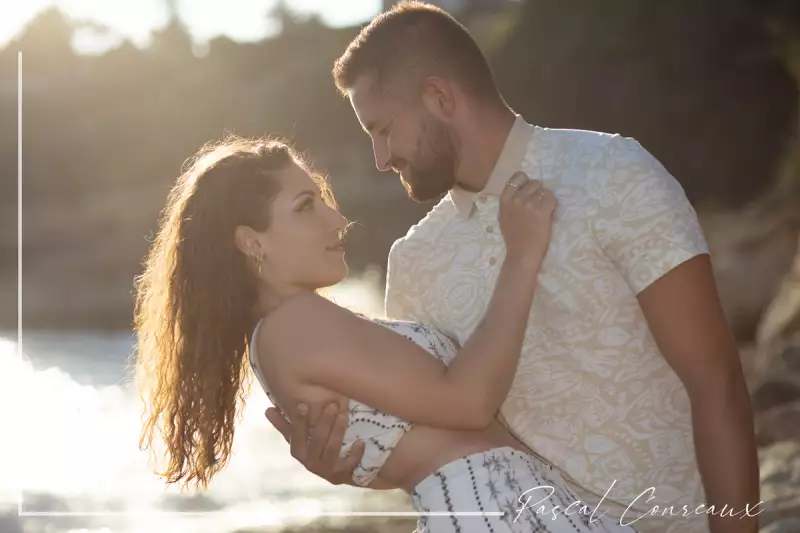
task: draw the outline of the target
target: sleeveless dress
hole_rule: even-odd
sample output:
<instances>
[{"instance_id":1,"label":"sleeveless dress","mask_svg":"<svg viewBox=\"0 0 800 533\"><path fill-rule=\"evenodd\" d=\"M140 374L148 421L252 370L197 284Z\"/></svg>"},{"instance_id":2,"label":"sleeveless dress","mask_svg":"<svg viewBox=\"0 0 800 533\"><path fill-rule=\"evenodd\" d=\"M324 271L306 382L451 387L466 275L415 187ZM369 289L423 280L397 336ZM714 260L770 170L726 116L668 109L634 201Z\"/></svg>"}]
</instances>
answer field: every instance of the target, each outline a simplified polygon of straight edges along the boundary
<instances>
[{"instance_id":1,"label":"sleeveless dress","mask_svg":"<svg viewBox=\"0 0 800 533\"><path fill-rule=\"evenodd\" d=\"M417 485L411 495L412 504L419 514L417 533L636 533L632 527L621 525L617 519L605 517L602 509L595 510L582 502L569 488L557 469L534 456L509 447L501 447L464 456L440 467ZM411 423L350 398L349 403L349 423L344 435L341 456L345 456L357 439L365 443L363 458L352 474L355 485L366 486L371 482L405 433L413 427ZM449 364L458 353L458 344L435 329L416 323L385 319L367 319L389 329L421 347L444 364ZM262 321L254 329L250 349L250 364L263 389L272 403L286 416L271 395L256 355L255 343ZM626 518L629 522L636 516Z\"/></svg>"}]
</instances>

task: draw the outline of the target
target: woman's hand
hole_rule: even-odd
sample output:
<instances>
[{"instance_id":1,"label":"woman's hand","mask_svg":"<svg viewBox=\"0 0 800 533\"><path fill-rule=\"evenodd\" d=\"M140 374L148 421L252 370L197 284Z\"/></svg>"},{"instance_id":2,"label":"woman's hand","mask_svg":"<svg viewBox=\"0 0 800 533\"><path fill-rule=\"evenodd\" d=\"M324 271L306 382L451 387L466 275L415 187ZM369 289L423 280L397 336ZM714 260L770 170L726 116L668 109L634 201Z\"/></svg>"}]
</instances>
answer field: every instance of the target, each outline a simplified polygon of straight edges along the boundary
<instances>
[{"instance_id":1,"label":"woman's hand","mask_svg":"<svg viewBox=\"0 0 800 533\"><path fill-rule=\"evenodd\" d=\"M500 227L506 246L506 257L511 260L517 260L538 265L546 254L550 239L553 214L557 204L555 196L538 181L531 180L522 172L516 172L506 185L501 195L498 219Z\"/></svg>"}]
</instances>

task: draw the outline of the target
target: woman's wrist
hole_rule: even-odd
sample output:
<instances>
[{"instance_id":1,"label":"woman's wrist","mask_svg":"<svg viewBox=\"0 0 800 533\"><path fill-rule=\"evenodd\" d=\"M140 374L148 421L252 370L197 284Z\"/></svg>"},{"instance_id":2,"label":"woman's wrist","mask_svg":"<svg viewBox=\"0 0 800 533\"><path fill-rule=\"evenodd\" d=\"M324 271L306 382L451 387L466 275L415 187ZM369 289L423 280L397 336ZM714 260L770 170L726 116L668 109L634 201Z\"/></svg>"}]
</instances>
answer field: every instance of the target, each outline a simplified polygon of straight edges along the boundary
<instances>
[{"instance_id":1,"label":"woman's wrist","mask_svg":"<svg viewBox=\"0 0 800 533\"><path fill-rule=\"evenodd\" d=\"M528 252L526 253L515 253L507 254L504 263L511 269L516 272L518 271L524 274L537 274L543 258L543 253Z\"/></svg>"}]
</instances>

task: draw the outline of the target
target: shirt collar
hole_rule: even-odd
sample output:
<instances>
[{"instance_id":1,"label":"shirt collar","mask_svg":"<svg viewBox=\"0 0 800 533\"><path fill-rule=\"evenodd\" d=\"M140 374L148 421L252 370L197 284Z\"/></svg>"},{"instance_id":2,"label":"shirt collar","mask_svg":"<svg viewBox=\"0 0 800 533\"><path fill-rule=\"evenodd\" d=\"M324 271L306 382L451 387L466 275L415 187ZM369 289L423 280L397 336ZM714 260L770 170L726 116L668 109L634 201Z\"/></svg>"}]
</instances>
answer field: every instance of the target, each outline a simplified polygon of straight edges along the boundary
<instances>
[{"instance_id":1,"label":"shirt collar","mask_svg":"<svg viewBox=\"0 0 800 533\"><path fill-rule=\"evenodd\" d=\"M448 193L448 197L461 215L466 216L470 215L474 206L475 198L478 194L499 195L502 191L506 183L513 173L519 170L533 132L533 127L524 120L520 115L516 115L516 119L505 142L504 146L492 172L489 177L484 189L477 193L465 190L458 185L454 186Z\"/></svg>"}]
</instances>

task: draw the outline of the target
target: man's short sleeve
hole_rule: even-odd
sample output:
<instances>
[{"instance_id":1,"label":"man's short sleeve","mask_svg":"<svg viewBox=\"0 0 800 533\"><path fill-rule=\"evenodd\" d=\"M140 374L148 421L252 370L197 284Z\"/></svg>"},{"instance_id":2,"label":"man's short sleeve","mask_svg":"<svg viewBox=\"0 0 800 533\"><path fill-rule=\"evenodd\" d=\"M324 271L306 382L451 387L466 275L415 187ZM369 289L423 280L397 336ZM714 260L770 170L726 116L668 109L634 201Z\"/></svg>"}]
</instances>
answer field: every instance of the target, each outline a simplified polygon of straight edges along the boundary
<instances>
[{"instance_id":1,"label":"man's short sleeve","mask_svg":"<svg viewBox=\"0 0 800 533\"><path fill-rule=\"evenodd\" d=\"M609 145L605 164L597 169L596 192L599 198L598 208L592 215L593 230L604 252L621 270L633 292L638 294L667 272L694 256L708 252L707 244L694 209L688 200L682 187L652 155L632 138L616 137Z\"/></svg>"}]
</instances>

